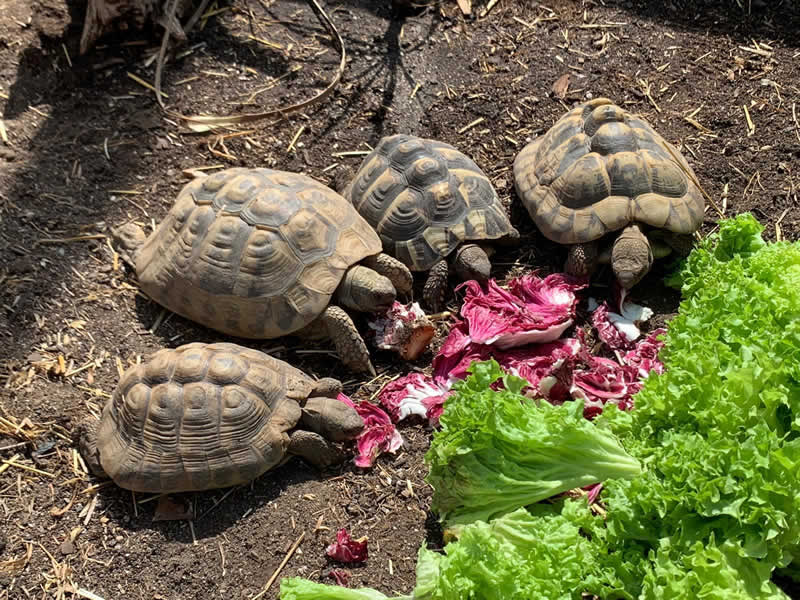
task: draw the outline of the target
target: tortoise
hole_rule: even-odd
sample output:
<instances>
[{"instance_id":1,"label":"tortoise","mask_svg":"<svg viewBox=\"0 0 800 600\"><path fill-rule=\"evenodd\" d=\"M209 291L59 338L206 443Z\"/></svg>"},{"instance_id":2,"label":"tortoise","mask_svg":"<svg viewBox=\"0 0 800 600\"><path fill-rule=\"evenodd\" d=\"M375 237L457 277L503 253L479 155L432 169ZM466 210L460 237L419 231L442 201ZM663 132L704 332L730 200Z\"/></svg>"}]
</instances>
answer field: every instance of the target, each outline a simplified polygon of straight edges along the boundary
<instances>
[{"instance_id":1,"label":"tortoise","mask_svg":"<svg viewBox=\"0 0 800 600\"><path fill-rule=\"evenodd\" d=\"M169 213L148 238L136 223L127 223L111 232L123 259L135 269L141 289L156 302L176 313L219 332L247 339L271 339L290 334L311 337L331 337L343 362L352 370L374 372L366 345L343 306L358 311L384 311L394 304L398 288L411 290L412 275L402 263L381 252L381 242L375 231L342 196L306 175L262 168L251 169L236 167L193 180L182 189Z\"/></svg>"},{"instance_id":2,"label":"tortoise","mask_svg":"<svg viewBox=\"0 0 800 600\"><path fill-rule=\"evenodd\" d=\"M519 233L511 224L496 192L489 179L472 159L447 143L405 134L398 134L382 138L372 152L365 158L355 174L343 188L343 194L380 236L385 252L401 261L412 271L420 272L429 271L422 299L437 312L443 304L450 267L463 280L475 279L483 284L490 276L490 241L511 245L519 240ZM339 177L348 177L352 174L345 169Z\"/></svg>"},{"instance_id":3,"label":"tortoise","mask_svg":"<svg viewBox=\"0 0 800 600\"><path fill-rule=\"evenodd\" d=\"M111 398L105 403L100 420L84 421L80 428L79 446L88 468L97 475L110 477L118 486L138 492L173 493L228 487L250 481L296 454L322 469L342 457L331 443L356 438L364 428L363 420L353 408L335 398L342 386L336 379L327 378L317 381L282 360L233 343L190 343L174 349L160 349L143 362L129 368L122 376Z\"/></svg>"},{"instance_id":4,"label":"tortoise","mask_svg":"<svg viewBox=\"0 0 800 600\"><path fill-rule=\"evenodd\" d=\"M539 230L552 241L569 245L565 270L575 276L591 276L599 263L610 262L617 280L624 290L629 290L649 272L654 260L674 251L685 256L692 247L692 234L703 224L704 200L694 172L683 156L642 118L626 111L605 98L598 98L578 106L559 119L545 134L525 146L515 159L513 169L516 191ZM601 250L599 240L612 232L615 237L610 249Z\"/></svg>"}]
</instances>

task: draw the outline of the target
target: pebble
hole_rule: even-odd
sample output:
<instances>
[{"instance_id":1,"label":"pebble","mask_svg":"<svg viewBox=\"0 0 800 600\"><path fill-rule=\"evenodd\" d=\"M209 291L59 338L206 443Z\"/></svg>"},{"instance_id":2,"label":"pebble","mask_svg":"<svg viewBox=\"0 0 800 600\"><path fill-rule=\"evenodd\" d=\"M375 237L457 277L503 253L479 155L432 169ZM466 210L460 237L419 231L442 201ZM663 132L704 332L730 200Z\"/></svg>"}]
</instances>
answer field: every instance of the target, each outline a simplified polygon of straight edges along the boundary
<instances>
[{"instance_id":1,"label":"pebble","mask_svg":"<svg viewBox=\"0 0 800 600\"><path fill-rule=\"evenodd\" d=\"M60 551L62 555L70 555L75 553L76 549L74 543L68 539L62 543L60 547Z\"/></svg>"},{"instance_id":2,"label":"pebble","mask_svg":"<svg viewBox=\"0 0 800 600\"><path fill-rule=\"evenodd\" d=\"M2 158L9 162L15 161L16 156L16 152L9 148L4 146L0 146L0 158Z\"/></svg>"}]
</instances>

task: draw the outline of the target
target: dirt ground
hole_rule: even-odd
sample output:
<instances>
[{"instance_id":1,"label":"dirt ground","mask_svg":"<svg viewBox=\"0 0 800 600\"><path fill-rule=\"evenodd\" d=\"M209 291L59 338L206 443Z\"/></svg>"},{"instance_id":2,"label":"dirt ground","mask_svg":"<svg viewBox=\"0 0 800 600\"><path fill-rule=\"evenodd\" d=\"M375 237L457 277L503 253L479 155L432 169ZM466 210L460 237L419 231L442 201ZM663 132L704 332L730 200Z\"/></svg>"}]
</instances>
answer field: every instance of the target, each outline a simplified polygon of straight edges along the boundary
<instances>
[{"instance_id":1,"label":"dirt ground","mask_svg":"<svg viewBox=\"0 0 800 600\"><path fill-rule=\"evenodd\" d=\"M239 128L244 134L225 138L187 133L131 75L153 82L160 29L105 38L85 56L77 56L85 2L77 0L0 0L0 103L7 140L0 149L0 460L17 459L0 467L0 598L87 597L165 600L205 597L251 598L260 592L302 534L301 542L279 574L332 582L324 550L340 526L369 539L369 560L350 569L350 586L371 586L388 593L407 593L413 588L416 553L422 541L441 547L422 460L432 432L418 423L400 426L406 446L368 471L347 465L321 474L296 459L247 486L187 496L196 513L193 521L153 521L155 503L85 475L76 462L72 435L80 419L101 408L123 368L161 347L227 338L165 312L137 291L135 278L113 260L107 228L133 218L147 224L163 217L186 180L184 169L263 166L303 172L329 183L338 164L358 165L362 153L384 135L406 132L447 141L470 155L489 174L523 236L522 248L496 257L495 276L525 269L558 270L566 253L538 235L513 191L511 164L517 152L576 102L603 95L643 115L690 160L707 194L726 215L749 210L766 226L766 237L797 240L800 233L800 7L791 0L734 2L524 1L474 2L473 15L464 18L454 0L402 12L387 0L330 0L325 7L343 37L349 59L343 80L331 97L300 114ZM231 0L195 30L166 65L163 88L169 112L218 114L274 108L307 99L326 85L338 66L337 50L305 1L297 0ZM272 352L315 375L345 378L347 392L359 400L373 397L388 378L430 364L430 352L410 366L385 353L374 354L379 379L369 382L344 374L327 344L310 345L289 339L245 344ZM633 295L656 310L659 324L677 311L678 296L660 286L658 269ZM559 99L552 85L569 74L567 92ZM709 206L704 232L712 231L719 214ZM262 598L277 598L279 578Z\"/></svg>"}]
</instances>

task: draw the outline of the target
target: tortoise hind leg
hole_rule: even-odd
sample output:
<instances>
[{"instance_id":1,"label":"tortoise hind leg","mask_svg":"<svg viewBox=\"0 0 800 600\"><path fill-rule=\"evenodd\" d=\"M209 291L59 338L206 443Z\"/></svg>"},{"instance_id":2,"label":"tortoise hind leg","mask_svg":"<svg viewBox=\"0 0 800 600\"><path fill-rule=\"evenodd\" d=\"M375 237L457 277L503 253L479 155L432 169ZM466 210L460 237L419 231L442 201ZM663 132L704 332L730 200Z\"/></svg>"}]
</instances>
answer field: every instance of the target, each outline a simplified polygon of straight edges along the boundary
<instances>
[{"instance_id":1,"label":"tortoise hind leg","mask_svg":"<svg viewBox=\"0 0 800 600\"><path fill-rule=\"evenodd\" d=\"M357 372L368 372L374 377L376 372L371 362L369 352L365 343L349 315L341 307L334 305L329 305L320 317L320 320L337 349L341 361L349 368Z\"/></svg>"},{"instance_id":2,"label":"tortoise hind leg","mask_svg":"<svg viewBox=\"0 0 800 600\"><path fill-rule=\"evenodd\" d=\"M390 280L399 294L408 295L411 293L413 285L413 277L411 272L405 264L393 257L385 253L381 253L365 258L360 262L365 266L370 268Z\"/></svg>"},{"instance_id":3,"label":"tortoise hind leg","mask_svg":"<svg viewBox=\"0 0 800 600\"><path fill-rule=\"evenodd\" d=\"M344 454L322 436L313 432L299 429L294 431L290 435L287 457L291 455L295 455L300 457L314 466L319 469L323 469L335 464L342 462L345 458Z\"/></svg>"},{"instance_id":4,"label":"tortoise hind leg","mask_svg":"<svg viewBox=\"0 0 800 600\"><path fill-rule=\"evenodd\" d=\"M423 290L423 299L428 306L435 312L439 312L443 307L446 293L449 271L449 267L446 260L441 260L431 268Z\"/></svg>"}]
</instances>

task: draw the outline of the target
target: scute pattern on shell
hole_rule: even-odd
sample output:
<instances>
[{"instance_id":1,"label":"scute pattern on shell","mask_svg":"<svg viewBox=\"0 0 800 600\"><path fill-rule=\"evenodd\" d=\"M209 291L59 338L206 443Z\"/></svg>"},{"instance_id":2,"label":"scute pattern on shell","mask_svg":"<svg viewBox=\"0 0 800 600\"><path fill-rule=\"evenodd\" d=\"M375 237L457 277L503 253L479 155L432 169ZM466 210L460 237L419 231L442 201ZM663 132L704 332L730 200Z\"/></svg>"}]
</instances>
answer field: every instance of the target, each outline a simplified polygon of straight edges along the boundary
<instances>
[{"instance_id":1,"label":"scute pattern on shell","mask_svg":"<svg viewBox=\"0 0 800 600\"><path fill-rule=\"evenodd\" d=\"M517 193L541 232L553 241L566 244L587 243L636 221L678 233L691 233L701 227L704 211L704 199L697 185L694 173L684 158L647 123L604 98L598 98L573 109L555 123L546 133L523 148L514 162L514 176Z\"/></svg>"},{"instance_id":2,"label":"scute pattern on shell","mask_svg":"<svg viewBox=\"0 0 800 600\"><path fill-rule=\"evenodd\" d=\"M246 338L274 338L297 331L315 319L327 306L346 269L363 258L381 252L381 243L376 233L343 197L305 175L266 169L231 168L191 182L184 187L171 210L137 255L136 268L141 289L158 302L176 313L225 333Z\"/></svg>"},{"instance_id":3,"label":"scute pattern on shell","mask_svg":"<svg viewBox=\"0 0 800 600\"><path fill-rule=\"evenodd\" d=\"M315 384L304 373L284 362L260 352L230 343L207 344L193 343L174 349L159 350L144 363L127 370L104 408L97 436L97 445L103 470L121 487L141 492L168 493L227 487L252 480L280 462L285 455L289 440L287 432L297 424L302 413L298 402L308 397Z\"/></svg>"},{"instance_id":4,"label":"scute pattern on shell","mask_svg":"<svg viewBox=\"0 0 800 600\"><path fill-rule=\"evenodd\" d=\"M426 271L466 240L497 239L509 233L513 228L489 179L471 159L447 143L400 134L382 138L372 153L365 157L355 177L343 194L379 234L385 251L405 263L411 270Z\"/></svg>"}]
</instances>

